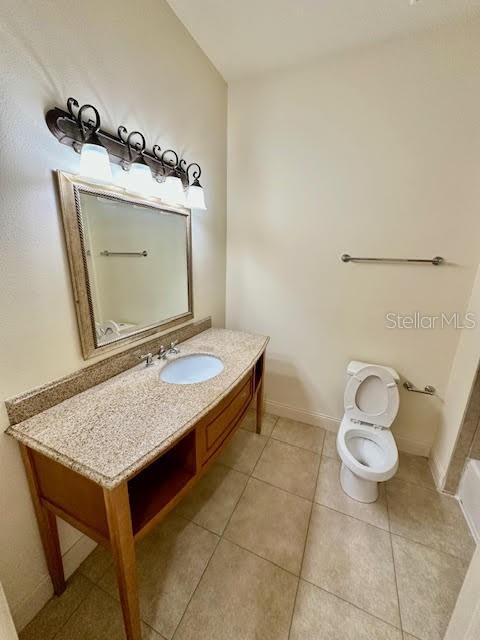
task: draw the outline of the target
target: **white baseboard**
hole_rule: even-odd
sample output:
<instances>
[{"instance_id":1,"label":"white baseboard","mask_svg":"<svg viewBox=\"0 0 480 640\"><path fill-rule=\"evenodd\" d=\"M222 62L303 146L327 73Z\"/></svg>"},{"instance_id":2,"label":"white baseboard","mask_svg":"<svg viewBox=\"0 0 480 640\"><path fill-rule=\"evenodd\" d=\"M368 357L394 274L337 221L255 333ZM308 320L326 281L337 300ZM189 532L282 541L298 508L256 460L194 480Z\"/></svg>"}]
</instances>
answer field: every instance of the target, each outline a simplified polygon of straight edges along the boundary
<instances>
[{"instance_id":1,"label":"white baseboard","mask_svg":"<svg viewBox=\"0 0 480 640\"><path fill-rule=\"evenodd\" d=\"M96 542L84 535L82 535L78 540L63 556L63 563L66 580L77 570L80 565L92 552L97 546Z\"/></svg>"},{"instance_id":2,"label":"white baseboard","mask_svg":"<svg viewBox=\"0 0 480 640\"><path fill-rule=\"evenodd\" d=\"M329 431L337 433L341 420L318 412L294 407L290 405L267 399L265 404L267 412L281 417L288 418L316 426L319 426ZM425 442L417 441L395 435L398 450L403 452L421 456L428 457L430 453L430 444Z\"/></svg>"},{"instance_id":3,"label":"white baseboard","mask_svg":"<svg viewBox=\"0 0 480 640\"><path fill-rule=\"evenodd\" d=\"M20 631L33 619L53 595L53 587L49 576L45 574L35 589L20 602L12 608L12 616L17 630ZM93 550L98 544L82 534L74 545L68 549L62 557L65 575L68 579Z\"/></svg>"},{"instance_id":4,"label":"white baseboard","mask_svg":"<svg viewBox=\"0 0 480 640\"><path fill-rule=\"evenodd\" d=\"M398 450L402 452L407 453L414 455L426 457L428 458L430 454L431 446L429 443L418 441L408 438L394 434Z\"/></svg>"},{"instance_id":5,"label":"white baseboard","mask_svg":"<svg viewBox=\"0 0 480 640\"><path fill-rule=\"evenodd\" d=\"M432 453L429 458L429 464L432 475L436 486L439 491L443 491L444 486L446 477L446 472L443 468L438 462L435 456Z\"/></svg>"},{"instance_id":6,"label":"white baseboard","mask_svg":"<svg viewBox=\"0 0 480 640\"><path fill-rule=\"evenodd\" d=\"M314 411L296 408L286 404L266 399L265 406L267 412L277 416L299 421L308 424L321 427L329 431L337 432L340 424L340 420Z\"/></svg>"},{"instance_id":7,"label":"white baseboard","mask_svg":"<svg viewBox=\"0 0 480 640\"><path fill-rule=\"evenodd\" d=\"M49 576L45 574L35 589L16 605L12 607L12 616L16 629L20 632L37 614L53 595L53 587Z\"/></svg>"}]
</instances>

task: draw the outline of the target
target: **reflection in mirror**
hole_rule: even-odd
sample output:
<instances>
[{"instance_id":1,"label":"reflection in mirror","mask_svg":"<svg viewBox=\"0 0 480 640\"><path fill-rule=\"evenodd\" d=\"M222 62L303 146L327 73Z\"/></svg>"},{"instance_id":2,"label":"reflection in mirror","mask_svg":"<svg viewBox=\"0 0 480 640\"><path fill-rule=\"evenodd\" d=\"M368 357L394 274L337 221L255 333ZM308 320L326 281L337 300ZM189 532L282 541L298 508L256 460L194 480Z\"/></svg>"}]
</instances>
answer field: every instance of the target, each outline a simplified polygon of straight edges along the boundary
<instances>
[{"instance_id":1,"label":"reflection in mirror","mask_svg":"<svg viewBox=\"0 0 480 640\"><path fill-rule=\"evenodd\" d=\"M81 192L80 201L89 285L94 317L97 344L102 345L163 321L187 313L189 309L187 252L187 220L185 216L89 193Z\"/></svg>"},{"instance_id":2,"label":"reflection in mirror","mask_svg":"<svg viewBox=\"0 0 480 640\"><path fill-rule=\"evenodd\" d=\"M82 348L84 357L88 358L116 347L119 342L130 343L193 319L192 290L190 209L169 206L156 199L128 193L118 187L93 184L76 176L58 172L64 226Z\"/></svg>"}]
</instances>

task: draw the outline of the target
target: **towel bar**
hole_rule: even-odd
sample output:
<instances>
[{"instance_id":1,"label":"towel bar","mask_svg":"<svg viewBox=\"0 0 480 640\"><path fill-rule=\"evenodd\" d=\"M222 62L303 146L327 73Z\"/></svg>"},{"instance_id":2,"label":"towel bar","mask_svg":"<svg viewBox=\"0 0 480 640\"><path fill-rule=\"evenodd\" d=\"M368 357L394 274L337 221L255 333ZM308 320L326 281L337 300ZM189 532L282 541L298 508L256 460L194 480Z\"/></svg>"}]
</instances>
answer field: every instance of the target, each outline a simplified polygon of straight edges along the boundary
<instances>
[{"instance_id":1,"label":"towel bar","mask_svg":"<svg viewBox=\"0 0 480 640\"><path fill-rule=\"evenodd\" d=\"M397 263L414 263L431 264L435 266L441 265L445 260L440 256L436 256L432 259L401 258L380 258L358 257L354 257L347 254L343 254L340 259L344 262L374 262Z\"/></svg>"},{"instance_id":2,"label":"towel bar","mask_svg":"<svg viewBox=\"0 0 480 640\"><path fill-rule=\"evenodd\" d=\"M113 252L106 250L105 250L100 253L100 255L107 256L140 256L147 257L149 253L145 250L144 250L140 252Z\"/></svg>"}]
</instances>

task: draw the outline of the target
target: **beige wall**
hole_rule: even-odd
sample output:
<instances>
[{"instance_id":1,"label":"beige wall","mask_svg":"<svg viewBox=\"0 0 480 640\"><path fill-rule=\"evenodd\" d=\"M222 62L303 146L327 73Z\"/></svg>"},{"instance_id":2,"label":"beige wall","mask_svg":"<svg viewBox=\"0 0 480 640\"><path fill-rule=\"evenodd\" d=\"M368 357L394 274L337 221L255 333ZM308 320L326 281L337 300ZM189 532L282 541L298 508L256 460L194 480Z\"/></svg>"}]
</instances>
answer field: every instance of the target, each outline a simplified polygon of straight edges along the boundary
<instances>
[{"instance_id":1,"label":"beige wall","mask_svg":"<svg viewBox=\"0 0 480 640\"><path fill-rule=\"evenodd\" d=\"M63 105L69 96L97 105L103 117L106 130L121 124L144 131L148 142L175 148L202 166L209 211L193 214L194 311L197 318L211 314L216 325L224 324L225 254L226 85L163 0L143 0L133 3L118 3L113 0L76 2L0 0L0 63L2 83L0 102L0 318L0 398L9 397L85 366L81 356L53 170L77 171L79 158L70 149L58 143L47 129L43 115L48 106ZM17 447L13 439L0 435L0 577L18 624L24 623L51 593L46 569ZM65 550L78 539L71 529L62 531ZM0 427L5 428L8 420L1 404Z\"/></svg>"},{"instance_id":2,"label":"beige wall","mask_svg":"<svg viewBox=\"0 0 480 640\"><path fill-rule=\"evenodd\" d=\"M480 360L480 270L479 268L473 287L468 305L469 311L475 315L479 321L474 330L466 330L461 331L444 398L438 429L431 453L432 459L432 467L438 486L443 487L450 459L457 441L464 416L475 379L476 373Z\"/></svg>"},{"instance_id":3,"label":"beige wall","mask_svg":"<svg viewBox=\"0 0 480 640\"><path fill-rule=\"evenodd\" d=\"M270 334L266 392L270 409L311 422L321 422L323 416L342 418L346 363L352 358L391 365L418 386L435 385L440 398L430 398L401 390L401 407L394 429L399 448L427 454L433 442L459 332L454 330L387 330L384 318L387 312L435 314L465 310L479 259L480 147L478 121L480 101L480 22L397 40L326 59L308 67L266 75L229 84L227 326ZM338 258L345 252L362 256L444 256L451 264L440 267L343 264Z\"/></svg>"}]
</instances>

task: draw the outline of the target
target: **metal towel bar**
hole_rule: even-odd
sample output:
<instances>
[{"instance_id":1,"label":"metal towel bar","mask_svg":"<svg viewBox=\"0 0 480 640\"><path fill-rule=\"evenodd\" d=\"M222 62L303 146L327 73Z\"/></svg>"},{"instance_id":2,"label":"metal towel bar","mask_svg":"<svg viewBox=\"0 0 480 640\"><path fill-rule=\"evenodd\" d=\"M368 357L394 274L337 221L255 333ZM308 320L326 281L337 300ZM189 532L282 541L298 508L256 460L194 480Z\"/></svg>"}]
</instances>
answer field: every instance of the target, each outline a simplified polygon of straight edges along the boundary
<instances>
[{"instance_id":1,"label":"metal towel bar","mask_svg":"<svg viewBox=\"0 0 480 640\"><path fill-rule=\"evenodd\" d=\"M145 250L144 250L140 252L113 252L106 250L105 250L100 253L100 255L107 256L140 256L147 257L149 253Z\"/></svg>"},{"instance_id":2,"label":"metal towel bar","mask_svg":"<svg viewBox=\"0 0 480 640\"><path fill-rule=\"evenodd\" d=\"M410 382L409 381L405 381L403 385L406 390L412 392L428 395L435 395L436 391L436 390L433 386L429 385L425 386L423 390L416 387Z\"/></svg>"},{"instance_id":3,"label":"metal towel bar","mask_svg":"<svg viewBox=\"0 0 480 640\"><path fill-rule=\"evenodd\" d=\"M401 258L380 258L358 257L353 257L348 254L343 254L340 259L344 262L374 262L397 263L412 263L431 264L435 266L441 265L445 260L440 256L436 256L432 259Z\"/></svg>"}]
</instances>

